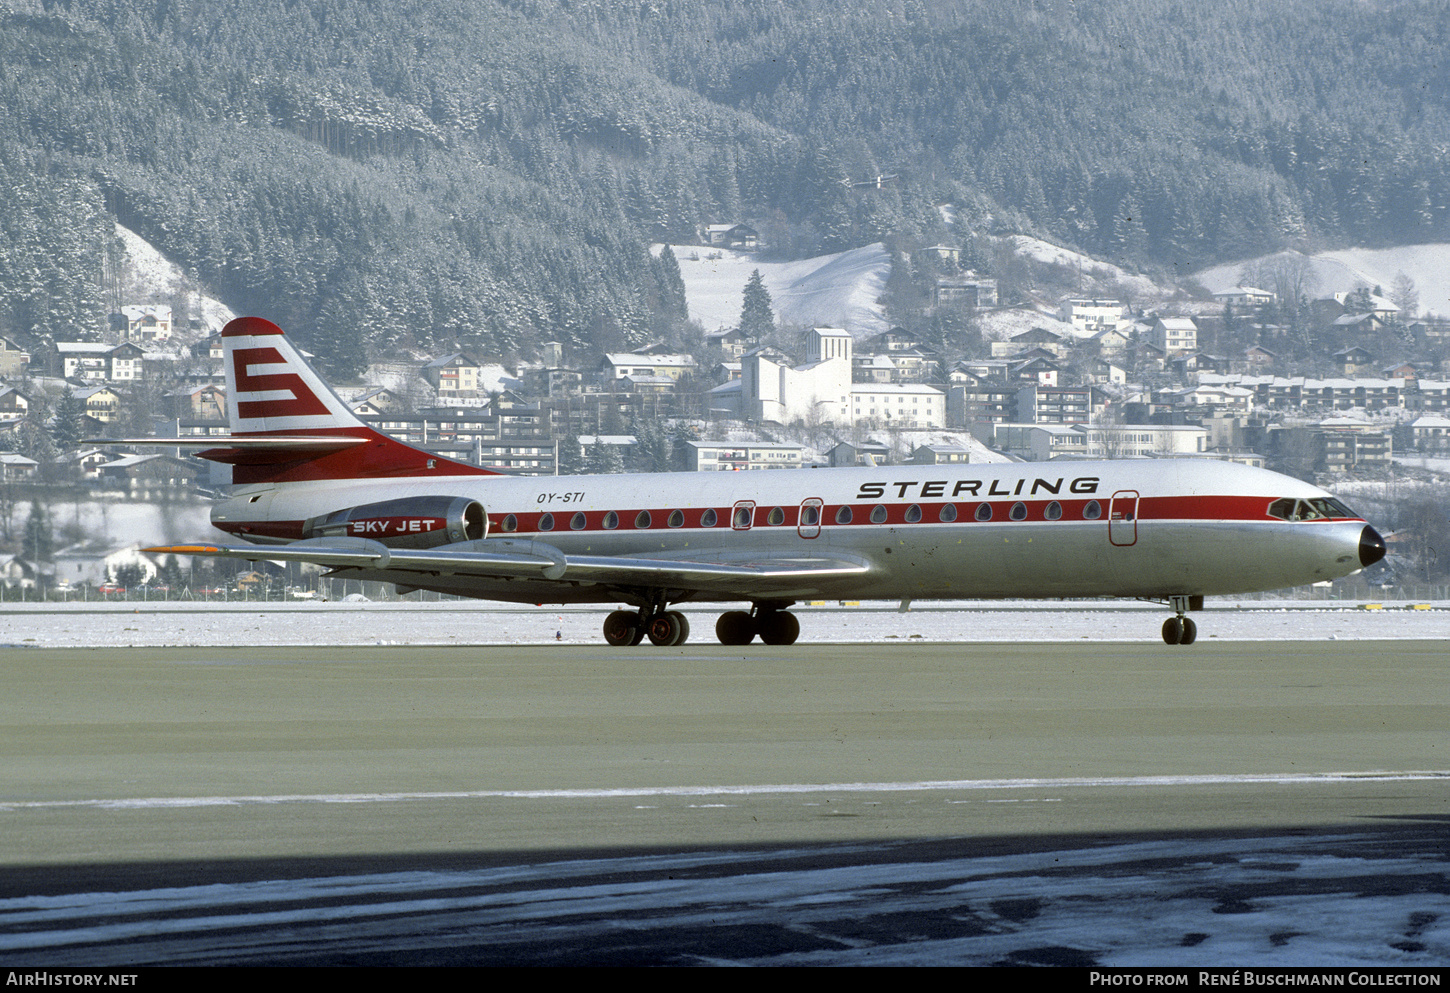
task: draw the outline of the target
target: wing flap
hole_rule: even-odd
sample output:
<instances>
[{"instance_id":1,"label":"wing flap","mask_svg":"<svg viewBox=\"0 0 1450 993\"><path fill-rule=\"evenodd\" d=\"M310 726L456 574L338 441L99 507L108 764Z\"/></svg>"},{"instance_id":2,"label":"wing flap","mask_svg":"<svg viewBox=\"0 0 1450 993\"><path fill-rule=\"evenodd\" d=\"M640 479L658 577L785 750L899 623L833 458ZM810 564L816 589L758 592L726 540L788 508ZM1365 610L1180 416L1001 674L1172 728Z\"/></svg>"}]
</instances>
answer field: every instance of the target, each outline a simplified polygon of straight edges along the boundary
<instances>
[{"instance_id":1,"label":"wing flap","mask_svg":"<svg viewBox=\"0 0 1450 993\"><path fill-rule=\"evenodd\" d=\"M567 555L552 545L530 540L486 539L423 550L391 549L377 541L360 538L319 538L279 546L177 545L144 549L152 553L261 560L310 562L330 568L506 579L522 578L628 587L665 587L705 591L749 591L772 592L782 589L811 588L816 582L866 574L871 568L868 562L841 557L698 554L688 557Z\"/></svg>"}]
</instances>

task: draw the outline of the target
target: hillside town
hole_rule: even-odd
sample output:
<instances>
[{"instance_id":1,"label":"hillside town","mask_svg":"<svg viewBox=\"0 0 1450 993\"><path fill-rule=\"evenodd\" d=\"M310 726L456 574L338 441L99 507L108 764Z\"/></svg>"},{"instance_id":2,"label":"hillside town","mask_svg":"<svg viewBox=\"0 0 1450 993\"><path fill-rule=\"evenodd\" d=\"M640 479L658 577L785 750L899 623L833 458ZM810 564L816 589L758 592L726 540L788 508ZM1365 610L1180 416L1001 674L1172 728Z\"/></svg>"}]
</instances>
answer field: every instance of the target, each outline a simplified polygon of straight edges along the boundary
<instances>
[{"instance_id":1,"label":"hillside town","mask_svg":"<svg viewBox=\"0 0 1450 993\"><path fill-rule=\"evenodd\" d=\"M1146 308L1112 296L1074 296L1005 305L996 279L957 269L949 246L932 246L929 317L949 316L978 334L952 349L899 326L867 336L850 327L775 327L765 291L747 284L740 324L700 336L693 351L662 343L586 356L549 341L532 361L513 361L460 348L439 354L399 353L372 361L361 381L333 387L363 422L390 436L448 457L512 474L765 470L829 466L1121 458L1219 459L1264 467L1325 484L1386 478L1397 454L1434 458L1450 451L1450 377L1443 360L1450 322L1407 313L1375 287L1309 301L1314 339L1345 344L1318 364L1334 375L1302 375L1267 344L1286 336L1275 292L1250 286ZM62 491L112 500L176 502L200 499L229 483L227 467L189 457L185 450L103 445L104 437L204 437L228 433L221 330L196 320L179 321L166 303L122 306L88 342L0 338L0 440L7 539L16 550L4 563L4 582L29 586L63 558L94 556L94 540L44 549L13 520L27 498L36 506ZM150 578L155 568L106 548L99 564L70 570L101 586L120 569ZM702 229L702 244L752 245L754 230L739 224Z\"/></svg>"}]
</instances>

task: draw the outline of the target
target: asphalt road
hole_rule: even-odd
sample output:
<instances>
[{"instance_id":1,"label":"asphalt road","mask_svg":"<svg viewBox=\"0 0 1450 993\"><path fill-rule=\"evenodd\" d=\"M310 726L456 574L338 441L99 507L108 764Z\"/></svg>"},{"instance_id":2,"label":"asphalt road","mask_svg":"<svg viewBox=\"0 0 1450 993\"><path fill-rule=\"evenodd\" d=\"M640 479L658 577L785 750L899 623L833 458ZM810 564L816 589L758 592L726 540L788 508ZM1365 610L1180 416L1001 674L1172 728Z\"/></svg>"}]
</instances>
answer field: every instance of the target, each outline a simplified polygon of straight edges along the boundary
<instances>
[{"instance_id":1,"label":"asphalt road","mask_svg":"<svg viewBox=\"0 0 1450 993\"><path fill-rule=\"evenodd\" d=\"M1165 645L877 645L613 650L601 647L3 650L0 704L0 964L608 962L1218 964L1450 964L1450 681L1444 641Z\"/></svg>"}]
</instances>

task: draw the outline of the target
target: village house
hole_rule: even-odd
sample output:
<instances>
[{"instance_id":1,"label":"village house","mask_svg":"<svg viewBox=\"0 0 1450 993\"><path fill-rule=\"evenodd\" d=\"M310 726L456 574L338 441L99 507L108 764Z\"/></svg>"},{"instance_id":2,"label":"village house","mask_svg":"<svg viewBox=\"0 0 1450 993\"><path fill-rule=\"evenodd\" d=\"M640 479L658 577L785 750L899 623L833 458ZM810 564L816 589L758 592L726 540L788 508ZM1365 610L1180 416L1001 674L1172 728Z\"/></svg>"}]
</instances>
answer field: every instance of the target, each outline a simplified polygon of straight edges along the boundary
<instances>
[{"instance_id":1,"label":"village house","mask_svg":"<svg viewBox=\"0 0 1450 993\"><path fill-rule=\"evenodd\" d=\"M0 480L7 482L29 480L36 476L39 463L35 460L16 453L0 453Z\"/></svg>"},{"instance_id":2,"label":"village house","mask_svg":"<svg viewBox=\"0 0 1450 993\"><path fill-rule=\"evenodd\" d=\"M0 423L12 423L23 419L27 416L29 409L29 399L14 388L9 386L0 386Z\"/></svg>"},{"instance_id":3,"label":"village house","mask_svg":"<svg viewBox=\"0 0 1450 993\"><path fill-rule=\"evenodd\" d=\"M127 342L116 345L84 342L62 342L49 345L46 352L46 368L49 375L71 380L121 382L134 382L143 378L145 351L135 344Z\"/></svg>"},{"instance_id":4,"label":"village house","mask_svg":"<svg viewBox=\"0 0 1450 993\"><path fill-rule=\"evenodd\" d=\"M161 454L123 456L100 467L100 478L108 488L119 490L131 499L145 501L191 499L201 469L194 461Z\"/></svg>"},{"instance_id":5,"label":"village house","mask_svg":"<svg viewBox=\"0 0 1450 993\"><path fill-rule=\"evenodd\" d=\"M113 387L103 385L76 389L70 394L82 402L87 416L102 425L111 424L118 419L124 398L122 393Z\"/></svg>"},{"instance_id":6,"label":"village house","mask_svg":"<svg viewBox=\"0 0 1450 993\"><path fill-rule=\"evenodd\" d=\"M8 338L0 337L0 380L25 376L28 371L31 357L27 351L23 350L12 340Z\"/></svg>"},{"instance_id":7,"label":"village house","mask_svg":"<svg viewBox=\"0 0 1450 993\"><path fill-rule=\"evenodd\" d=\"M1152 322L1150 333L1152 342L1165 353L1191 352L1198 350L1198 326L1191 317L1159 317Z\"/></svg>"},{"instance_id":8,"label":"village house","mask_svg":"<svg viewBox=\"0 0 1450 993\"><path fill-rule=\"evenodd\" d=\"M1059 318L1065 323L1071 324L1085 333L1097 334L1103 331L1116 328L1123 322L1126 308L1121 301L1114 299L1074 297L1063 300L1059 306Z\"/></svg>"},{"instance_id":9,"label":"village house","mask_svg":"<svg viewBox=\"0 0 1450 993\"><path fill-rule=\"evenodd\" d=\"M1016 356L1035 348L1041 349L1056 358L1062 358L1069 352L1072 342L1063 335L1044 327L1034 327L1010 337L1007 341L994 341L991 346L991 356L1003 358Z\"/></svg>"},{"instance_id":10,"label":"village house","mask_svg":"<svg viewBox=\"0 0 1450 993\"><path fill-rule=\"evenodd\" d=\"M225 421L227 416L226 409L226 392L224 388L213 384L204 384L184 390L168 393L167 398L171 405L173 417L187 419Z\"/></svg>"},{"instance_id":11,"label":"village house","mask_svg":"<svg viewBox=\"0 0 1450 993\"><path fill-rule=\"evenodd\" d=\"M996 278L980 277L972 273L966 273L959 277L940 278L935 281L933 304L937 306L948 305L963 305L978 309L995 308L998 304L998 287Z\"/></svg>"},{"instance_id":12,"label":"village house","mask_svg":"<svg viewBox=\"0 0 1450 993\"><path fill-rule=\"evenodd\" d=\"M602 375L608 379L622 379L633 376L642 377L667 377L674 381L695 371L697 364L693 356L686 354L607 353L603 358L600 369Z\"/></svg>"},{"instance_id":13,"label":"village house","mask_svg":"<svg viewBox=\"0 0 1450 993\"><path fill-rule=\"evenodd\" d=\"M735 224L713 224L705 226L701 232L701 240L705 245L752 251L760 245L758 231L746 224L737 223Z\"/></svg>"},{"instance_id":14,"label":"village house","mask_svg":"<svg viewBox=\"0 0 1450 993\"><path fill-rule=\"evenodd\" d=\"M801 446L792 444L759 442L691 441L686 443L689 468L693 471L735 471L798 468L802 465L803 453Z\"/></svg>"},{"instance_id":15,"label":"village house","mask_svg":"<svg viewBox=\"0 0 1450 993\"><path fill-rule=\"evenodd\" d=\"M475 395L480 388L480 376L481 364L468 353L458 352L432 360L420 370L423 377L441 395Z\"/></svg>"},{"instance_id":16,"label":"village house","mask_svg":"<svg viewBox=\"0 0 1450 993\"><path fill-rule=\"evenodd\" d=\"M124 305L119 312L109 315L109 327L124 342L164 342L171 338L173 330L172 307L164 305Z\"/></svg>"},{"instance_id":17,"label":"village house","mask_svg":"<svg viewBox=\"0 0 1450 993\"><path fill-rule=\"evenodd\" d=\"M1250 286L1238 286L1231 289L1213 294L1213 300L1221 306L1231 306L1241 311L1243 310L1273 303L1276 297L1275 293Z\"/></svg>"},{"instance_id":18,"label":"village house","mask_svg":"<svg viewBox=\"0 0 1450 993\"><path fill-rule=\"evenodd\" d=\"M912 464L931 465L956 465L970 463L971 450L963 446L944 444L922 444L912 451L910 460Z\"/></svg>"}]
</instances>

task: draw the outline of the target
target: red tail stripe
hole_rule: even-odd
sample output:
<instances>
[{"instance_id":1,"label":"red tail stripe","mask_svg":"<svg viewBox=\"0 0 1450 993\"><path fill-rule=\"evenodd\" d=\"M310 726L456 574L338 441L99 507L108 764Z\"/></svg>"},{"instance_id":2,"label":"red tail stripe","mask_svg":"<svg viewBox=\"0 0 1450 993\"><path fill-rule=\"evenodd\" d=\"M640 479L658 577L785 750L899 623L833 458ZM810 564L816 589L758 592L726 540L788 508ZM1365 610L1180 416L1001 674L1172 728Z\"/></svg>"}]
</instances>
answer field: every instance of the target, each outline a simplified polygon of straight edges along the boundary
<instances>
[{"instance_id":1,"label":"red tail stripe","mask_svg":"<svg viewBox=\"0 0 1450 993\"><path fill-rule=\"evenodd\" d=\"M243 336L283 335L282 329L273 323L258 317L246 316L234 319L226 324L221 333L222 337Z\"/></svg>"}]
</instances>

